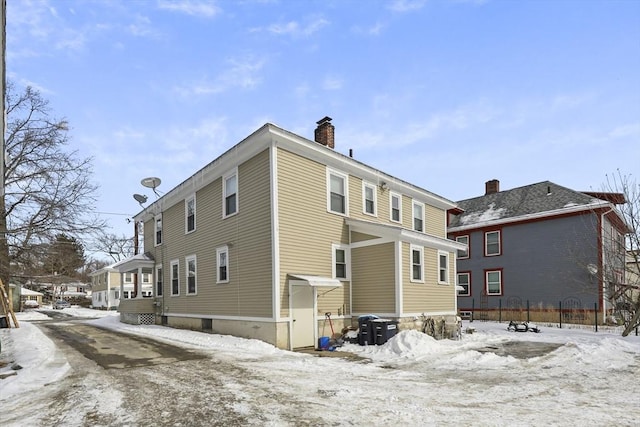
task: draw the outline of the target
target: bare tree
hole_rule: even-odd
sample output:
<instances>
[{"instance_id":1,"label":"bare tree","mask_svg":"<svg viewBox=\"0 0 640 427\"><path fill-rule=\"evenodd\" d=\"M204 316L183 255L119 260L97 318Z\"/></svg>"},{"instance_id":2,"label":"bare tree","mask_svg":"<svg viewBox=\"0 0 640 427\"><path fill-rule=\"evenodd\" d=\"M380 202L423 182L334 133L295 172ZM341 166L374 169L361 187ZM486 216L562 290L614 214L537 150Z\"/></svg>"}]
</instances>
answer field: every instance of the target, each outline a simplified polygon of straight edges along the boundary
<instances>
[{"instance_id":1,"label":"bare tree","mask_svg":"<svg viewBox=\"0 0 640 427\"><path fill-rule=\"evenodd\" d=\"M55 235L62 234L75 238L79 238L105 226L104 222L90 212L95 212L94 204L97 187L91 181L91 158L80 158L78 151L68 150L68 125L66 120L51 117L48 103L38 91L28 86L23 92L18 92L12 83L8 81L6 97L7 128L4 182L5 186L5 196L0 198L0 277L6 284L10 276L10 265L28 265L21 260L28 258L29 249L55 240Z\"/></svg>"},{"instance_id":2,"label":"bare tree","mask_svg":"<svg viewBox=\"0 0 640 427\"><path fill-rule=\"evenodd\" d=\"M624 174L618 170L615 174L608 175L603 186L603 194L617 194L623 196L625 202L617 205L617 212L625 222L618 227L612 227L603 230L603 242L601 242L601 251L605 267L602 271L596 272L600 280L605 284L608 298L612 305L616 317L622 320L624 327L622 336L627 336L631 331L640 326L640 184L630 175ZM615 229L624 230L625 233L620 233Z\"/></svg>"},{"instance_id":3,"label":"bare tree","mask_svg":"<svg viewBox=\"0 0 640 427\"><path fill-rule=\"evenodd\" d=\"M134 237L128 237L124 235L118 236L116 234L105 232L99 232L94 238L94 242L93 250L106 254L115 262L117 262L133 255L134 249Z\"/></svg>"}]
</instances>

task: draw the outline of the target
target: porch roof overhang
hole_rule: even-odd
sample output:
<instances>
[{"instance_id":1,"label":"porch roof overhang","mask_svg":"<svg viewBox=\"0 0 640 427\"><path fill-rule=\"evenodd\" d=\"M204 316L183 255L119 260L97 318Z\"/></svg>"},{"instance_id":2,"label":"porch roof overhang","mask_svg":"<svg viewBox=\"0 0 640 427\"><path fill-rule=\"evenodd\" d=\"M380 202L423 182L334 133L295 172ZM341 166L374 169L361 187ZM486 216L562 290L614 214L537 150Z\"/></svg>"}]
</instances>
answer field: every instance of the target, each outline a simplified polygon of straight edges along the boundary
<instances>
[{"instance_id":1,"label":"porch roof overhang","mask_svg":"<svg viewBox=\"0 0 640 427\"><path fill-rule=\"evenodd\" d=\"M403 241L418 245L446 251L467 250L467 245L448 239L409 230L399 226L377 223L355 219L348 218L344 220L346 224L353 231L374 236L385 239L388 241Z\"/></svg>"},{"instance_id":2,"label":"porch roof overhang","mask_svg":"<svg viewBox=\"0 0 640 427\"><path fill-rule=\"evenodd\" d=\"M120 273L123 273L137 270L143 268L153 268L155 262L153 258L150 253L144 253L130 257L112 265L111 268Z\"/></svg>"},{"instance_id":3,"label":"porch roof overhang","mask_svg":"<svg viewBox=\"0 0 640 427\"><path fill-rule=\"evenodd\" d=\"M308 285L314 287L341 287L342 283L337 279L327 277L311 275L289 274L290 278L289 280L291 285Z\"/></svg>"}]
</instances>

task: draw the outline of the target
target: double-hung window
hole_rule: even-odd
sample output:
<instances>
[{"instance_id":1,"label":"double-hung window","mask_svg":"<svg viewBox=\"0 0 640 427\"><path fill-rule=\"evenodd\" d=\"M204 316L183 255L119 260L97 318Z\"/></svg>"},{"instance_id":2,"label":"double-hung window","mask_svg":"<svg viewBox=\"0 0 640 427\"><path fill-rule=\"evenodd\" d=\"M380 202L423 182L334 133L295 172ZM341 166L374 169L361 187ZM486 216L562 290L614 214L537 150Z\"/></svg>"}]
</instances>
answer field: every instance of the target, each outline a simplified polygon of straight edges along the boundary
<instances>
[{"instance_id":1,"label":"double-hung window","mask_svg":"<svg viewBox=\"0 0 640 427\"><path fill-rule=\"evenodd\" d=\"M193 255L185 258L186 271L187 295L192 295L197 294L197 276L196 261L196 257L197 256Z\"/></svg>"},{"instance_id":2,"label":"double-hung window","mask_svg":"<svg viewBox=\"0 0 640 427\"><path fill-rule=\"evenodd\" d=\"M227 246L224 246L216 249L217 269L217 276L216 283L225 283L229 282L229 250Z\"/></svg>"},{"instance_id":3,"label":"double-hung window","mask_svg":"<svg viewBox=\"0 0 640 427\"><path fill-rule=\"evenodd\" d=\"M423 283L424 282L423 273L424 258L423 257L423 248L421 247L411 245L410 248L411 270L411 281Z\"/></svg>"},{"instance_id":4,"label":"double-hung window","mask_svg":"<svg viewBox=\"0 0 640 427\"><path fill-rule=\"evenodd\" d=\"M485 277L486 291L487 295L502 295L502 270L485 270Z\"/></svg>"},{"instance_id":5,"label":"double-hung window","mask_svg":"<svg viewBox=\"0 0 640 427\"><path fill-rule=\"evenodd\" d=\"M415 231L424 232L424 204L421 203L414 200L413 205L413 228Z\"/></svg>"},{"instance_id":6,"label":"double-hung window","mask_svg":"<svg viewBox=\"0 0 640 427\"><path fill-rule=\"evenodd\" d=\"M501 255L501 241L500 230L496 231L485 232L485 256L494 256Z\"/></svg>"},{"instance_id":7,"label":"double-hung window","mask_svg":"<svg viewBox=\"0 0 640 427\"><path fill-rule=\"evenodd\" d=\"M162 214L155 216L154 225L155 244L156 246L161 244L162 242Z\"/></svg>"},{"instance_id":8,"label":"double-hung window","mask_svg":"<svg viewBox=\"0 0 640 427\"><path fill-rule=\"evenodd\" d=\"M327 177L328 199L328 210L331 212L343 215L348 215L348 179L347 175L337 172L327 170Z\"/></svg>"},{"instance_id":9,"label":"double-hung window","mask_svg":"<svg viewBox=\"0 0 640 427\"><path fill-rule=\"evenodd\" d=\"M459 287L458 292L458 296L471 296L471 290L470 286L471 276L469 272L461 272L457 274L457 284Z\"/></svg>"},{"instance_id":10,"label":"double-hung window","mask_svg":"<svg viewBox=\"0 0 640 427\"><path fill-rule=\"evenodd\" d=\"M449 255L447 252L439 251L438 254L438 284L449 284Z\"/></svg>"},{"instance_id":11,"label":"double-hung window","mask_svg":"<svg viewBox=\"0 0 640 427\"><path fill-rule=\"evenodd\" d=\"M340 279L349 280L350 251L347 245L334 244L332 247L333 252L332 256L333 260L333 278Z\"/></svg>"},{"instance_id":12,"label":"double-hung window","mask_svg":"<svg viewBox=\"0 0 640 427\"><path fill-rule=\"evenodd\" d=\"M469 238L468 234L463 236L458 236L454 239L459 243L461 243L467 245L467 249L465 250L459 250L457 251L457 255L458 259L465 259L469 258Z\"/></svg>"},{"instance_id":13,"label":"double-hung window","mask_svg":"<svg viewBox=\"0 0 640 427\"><path fill-rule=\"evenodd\" d=\"M238 184L237 171L232 172L234 173L228 175L223 178L223 217L227 217L236 214L238 210Z\"/></svg>"},{"instance_id":14,"label":"double-hung window","mask_svg":"<svg viewBox=\"0 0 640 427\"><path fill-rule=\"evenodd\" d=\"M170 265L171 271L171 296L177 296L180 294L179 271L179 263L177 259L173 261L172 260Z\"/></svg>"},{"instance_id":15,"label":"double-hung window","mask_svg":"<svg viewBox=\"0 0 640 427\"><path fill-rule=\"evenodd\" d=\"M194 195L185 200L185 228L187 234L195 230L196 224L196 199Z\"/></svg>"},{"instance_id":16,"label":"double-hung window","mask_svg":"<svg viewBox=\"0 0 640 427\"><path fill-rule=\"evenodd\" d=\"M377 214L377 190L376 186L368 183L363 183L363 210L365 214L376 216Z\"/></svg>"},{"instance_id":17,"label":"double-hung window","mask_svg":"<svg viewBox=\"0 0 640 427\"><path fill-rule=\"evenodd\" d=\"M127 273L124 273L124 283L127 284L133 283L133 273L129 272L125 272Z\"/></svg>"},{"instance_id":18,"label":"double-hung window","mask_svg":"<svg viewBox=\"0 0 640 427\"><path fill-rule=\"evenodd\" d=\"M390 220L394 222L401 222L402 214L402 202L401 195L396 193L390 193Z\"/></svg>"},{"instance_id":19,"label":"double-hung window","mask_svg":"<svg viewBox=\"0 0 640 427\"><path fill-rule=\"evenodd\" d=\"M156 296L163 296L163 270L162 266L156 266L155 271L156 292Z\"/></svg>"}]
</instances>

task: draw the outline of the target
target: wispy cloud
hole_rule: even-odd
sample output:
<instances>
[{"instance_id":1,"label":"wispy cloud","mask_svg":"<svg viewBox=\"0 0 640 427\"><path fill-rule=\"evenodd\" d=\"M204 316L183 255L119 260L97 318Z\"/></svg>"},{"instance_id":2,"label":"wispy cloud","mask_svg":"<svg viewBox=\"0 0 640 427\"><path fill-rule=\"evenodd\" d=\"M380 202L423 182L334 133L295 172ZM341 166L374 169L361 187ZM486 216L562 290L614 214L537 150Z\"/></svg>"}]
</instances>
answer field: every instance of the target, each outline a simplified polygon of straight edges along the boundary
<instances>
[{"instance_id":1,"label":"wispy cloud","mask_svg":"<svg viewBox=\"0 0 640 427\"><path fill-rule=\"evenodd\" d=\"M501 110L484 100L465 105L457 108L433 113L426 117L415 117L401 128L393 127L393 131L385 124L389 121L384 119L376 130L368 117L368 122L362 126L368 130L364 131L360 128L354 128L348 132L348 139L354 148L364 147L371 148L388 147L391 140L394 147L408 146L437 138L443 135L459 131L466 131L475 127L479 128L497 120L501 120L503 115ZM379 111L380 117L392 118L397 114L389 111ZM374 99L374 103L379 104L388 98L385 94Z\"/></svg>"},{"instance_id":2,"label":"wispy cloud","mask_svg":"<svg viewBox=\"0 0 640 427\"><path fill-rule=\"evenodd\" d=\"M401 12L401 13L414 11L423 8L427 2L427 0L394 0L388 5L388 9L389 9L395 12Z\"/></svg>"},{"instance_id":3,"label":"wispy cloud","mask_svg":"<svg viewBox=\"0 0 640 427\"><path fill-rule=\"evenodd\" d=\"M194 95L208 95L221 93L233 88L250 89L260 84L262 80L259 72L267 61L263 59L250 57L248 58L233 58L228 61L228 68L211 81L204 81L187 86L177 87L175 90L185 96Z\"/></svg>"},{"instance_id":4,"label":"wispy cloud","mask_svg":"<svg viewBox=\"0 0 640 427\"><path fill-rule=\"evenodd\" d=\"M266 27L260 27L250 30L254 32L266 31L276 35L287 35L293 37L308 37L330 24L330 22L321 16L315 16L310 18L309 18L303 23L293 20L293 21L274 23Z\"/></svg>"},{"instance_id":5,"label":"wispy cloud","mask_svg":"<svg viewBox=\"0 0 640 427\"><path fill-rule=\"evenodd\" d=\"M620 125L612 130L609 134L610 137L615 138L626 138L635 137L636 139L640 139L640 123L632 123L630 124Z\"/></svg>"},{"instance_id":6,"label":"wispy cloud","mask_svg":"<svg viewBox=\"0 0 640 427\"><path fill-rule=\"evenodd\" d=\"M554 110L562 110L575 108L590 102L595 98L595 94L585 93L579 94L562 94L558 95L551 100L551 108Z\"/></svg>"},{"instance_id":7,"label":"wispy cloud","mask_svg":"<svg viewBox=\"0 0 640 427\"><path fill-rule=\"evenodd\" d=\"M338 90L342 88L343 83L342 79L336 76L326 76L324 79L323 84L322 86L324 90Z\"/></svg>"},{"instance_id":8,"label":"wispy cloud","mask_svg":"<svg viewBox=\"0 0 640 427\"><path fill-rule=\"evenodd\" d=\"M52 46L54 49L77 50L81 49L85 46L86 37L83 32L73 28L65 22L54 5L47 1L33 1L25 0L18 3L9 2L7 14L11 16L7 21L7 32L12 42L12 46L19 46L16 50L19 56L33 56L50 54L49 50ZM34 45L38 43L46 44L49 49L43 49L38 53Z\"/></svg>"},{"instance_id":9,"label":"wispy cloud","mask_svg":"<svg viewBox=\"0 0 640 427\"><path fill-rule=\"evenodd\" d=\"M175 1L163 0L159 0L157 4L160 9L187 14L187 15L205 17L213 17L222 12L221 8L216 5L215 2L209 1L185 0Z\"/></svg>"},{"instance_id":10,"label":"wispy cloud","mask_svg":"<svg viewBox=\"0 0 640 427\"><path fill-rule=\"evenodd\" d=\"M352 27L352 32L359 35L372 36L376 36L380 35L387 26L387 23L377 22L375 24L368 26L361 26L359 25Z\"/></svg>"}]
</instances>

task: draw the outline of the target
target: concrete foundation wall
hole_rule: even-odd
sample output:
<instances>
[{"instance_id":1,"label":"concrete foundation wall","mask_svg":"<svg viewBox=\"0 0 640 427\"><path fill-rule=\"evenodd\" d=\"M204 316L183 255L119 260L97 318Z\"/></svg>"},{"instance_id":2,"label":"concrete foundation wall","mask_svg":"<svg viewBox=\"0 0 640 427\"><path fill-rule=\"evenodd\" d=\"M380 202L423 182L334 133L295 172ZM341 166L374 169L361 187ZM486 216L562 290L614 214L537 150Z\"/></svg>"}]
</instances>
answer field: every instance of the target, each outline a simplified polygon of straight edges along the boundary
<instances>
[{"instance_id":1,"label":"concrete foundation wall","mask_svg":"<svg viewBox=\"0 0 640 427\"><path fill-rule=\"evenodd\" d=\"M166 316L166 326L181 329L186 329L213 333L225 335L231 335L244 338L261 340L282 349L289 349L289 338L288 322L267 322L239 320L199 318L192 317ZM156 316L158 323L162 317Z\"/></svg>"}]
</instances>

